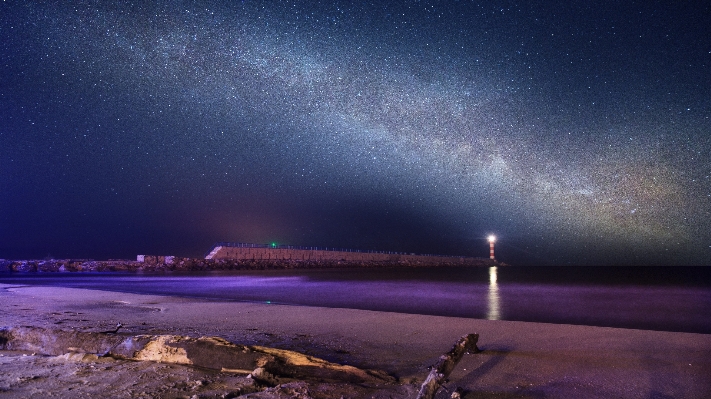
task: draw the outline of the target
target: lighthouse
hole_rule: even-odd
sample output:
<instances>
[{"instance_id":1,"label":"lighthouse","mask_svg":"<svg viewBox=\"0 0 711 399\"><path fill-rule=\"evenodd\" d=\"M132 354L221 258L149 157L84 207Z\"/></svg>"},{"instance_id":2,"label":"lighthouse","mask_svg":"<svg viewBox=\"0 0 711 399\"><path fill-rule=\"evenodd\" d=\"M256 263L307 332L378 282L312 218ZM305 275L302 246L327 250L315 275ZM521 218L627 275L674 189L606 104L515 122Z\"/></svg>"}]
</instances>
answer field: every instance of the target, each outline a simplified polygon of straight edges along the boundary
<instances>
[{"instance_id":1,"label":"lighthouse","mask_svg":"<svg viewBox=\"0 0 711 399\"><path fill-rule=\"evenodd\" d=\"M494 244L496 240L496 237L493 235L489 235L488 238L488 240L490 248L490 259L493 260L495 259L494 252Z\"/></svg>"}]
</instances>

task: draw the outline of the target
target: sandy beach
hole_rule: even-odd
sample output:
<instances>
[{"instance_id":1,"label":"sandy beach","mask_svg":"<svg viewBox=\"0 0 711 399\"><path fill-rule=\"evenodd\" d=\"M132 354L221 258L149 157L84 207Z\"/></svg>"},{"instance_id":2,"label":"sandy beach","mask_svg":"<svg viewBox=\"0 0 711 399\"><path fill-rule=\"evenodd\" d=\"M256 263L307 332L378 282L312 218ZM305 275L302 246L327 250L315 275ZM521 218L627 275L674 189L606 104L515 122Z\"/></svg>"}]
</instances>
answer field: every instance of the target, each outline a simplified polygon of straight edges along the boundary
<instances>
[{"instance_id":1,"label":"sandy beach","mask_svg":"<svg viewBox=\"0 0 711 399\"><path fill-rule=\"evenodd\" d=\"M339 391L334 384L317 392L332 389L335 397L414 397L432 365L463 335L478 332L480 353L465 354L435 397L492 398L698 398L711 397L711 335L625 329L442 317L356 310L235 302L206 301L176 297L141 295L66 288L0 285L0 327L27 326L87 332L107 331L122 323L121 334L169 334L193 337L216 336L238 344L259 345L296 351L336 363L383 371L394 377L395 383L379 392L375 387ZM0 397L75 397L103 392L114 397L238 397L238 391L230 390L229 383L243 384L245 376L212 372L184 366L150 362L129 362L67 354L63 357L4 350L1 358ZM248 393L243 397L318 397L305 387L291 384L291 388L277 387L267 391ZM152 373L150 379L141 378L148 370Z\"/></svg>"}]
</instances>

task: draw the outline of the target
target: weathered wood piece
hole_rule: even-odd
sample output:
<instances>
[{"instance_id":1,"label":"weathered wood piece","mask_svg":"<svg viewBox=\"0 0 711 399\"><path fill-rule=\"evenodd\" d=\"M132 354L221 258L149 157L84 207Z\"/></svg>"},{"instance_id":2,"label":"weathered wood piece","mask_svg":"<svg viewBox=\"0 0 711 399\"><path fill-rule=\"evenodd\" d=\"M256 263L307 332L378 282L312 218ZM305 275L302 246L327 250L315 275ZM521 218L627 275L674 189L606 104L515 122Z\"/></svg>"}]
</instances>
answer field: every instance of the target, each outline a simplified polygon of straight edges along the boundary
<instances>
[{"instance_id":1,"label":"weathered wood piece","mask_svg":"<svg viewBox=\"0 0 711 399\"><path fill-rule=\"evenodd\" d=\"M16 327L14 328L0 328L0 349L13 350L27 350L50 355L62 355L68 353L92 354L130 360L147 361L189 365L226 372L248 374L254 379L268 385L296 380L329 381L373 384L394 383L395 379L382 371L361 369L351 366L332 363L325 360L292 351L258 346L248 346L235 344L218 337L204 337L196 338L173 335L138 335L132 336L113 334L55 330L30 327Z\"/></svg>"},{"instance_id":2,"label":"weathered wood piece","mask_svg":"<svg viewBox=\"0 0 711 399\"><path fill-rule=\"evenodd\" d=\"M440 357L438 361L433 367L422 385L418 394L417 399L432 399L456 365L461 359L466 352L475 353L479 352L477 345L479 335L475 333L463 336L452 348L450 351Z\"/></svg>"}]
</instances>

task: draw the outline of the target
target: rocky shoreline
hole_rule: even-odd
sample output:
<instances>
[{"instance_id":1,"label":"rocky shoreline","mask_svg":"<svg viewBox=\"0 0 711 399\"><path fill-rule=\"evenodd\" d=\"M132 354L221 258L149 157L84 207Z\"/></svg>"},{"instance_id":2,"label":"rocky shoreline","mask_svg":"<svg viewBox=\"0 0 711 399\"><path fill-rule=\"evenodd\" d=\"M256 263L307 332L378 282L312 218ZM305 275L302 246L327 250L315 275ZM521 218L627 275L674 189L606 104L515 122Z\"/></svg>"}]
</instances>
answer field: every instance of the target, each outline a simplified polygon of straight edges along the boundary
<instances>
[{"instance_id":1,"label":"rocky shoreline","mask_svg":"<svg viewBox=\"0 0 711 399\"><path fill-rule=\"evenodd\" d=\"M413 267L452 266L503 266L504 264L489 259L477 258L461 258L456 262L443 258L433 257L432 261L427 262L415 262L406 260L388 261L356 261L271 259L267 260L241 259L209 259L185 258L170 256L152 256L146 255L142 257L143 261L123 260L106 260L102 261L82 259L20 260L0 260L0 272L144 272L242 270L316 269L341 268Z\"/></svg>"}]
</instances>

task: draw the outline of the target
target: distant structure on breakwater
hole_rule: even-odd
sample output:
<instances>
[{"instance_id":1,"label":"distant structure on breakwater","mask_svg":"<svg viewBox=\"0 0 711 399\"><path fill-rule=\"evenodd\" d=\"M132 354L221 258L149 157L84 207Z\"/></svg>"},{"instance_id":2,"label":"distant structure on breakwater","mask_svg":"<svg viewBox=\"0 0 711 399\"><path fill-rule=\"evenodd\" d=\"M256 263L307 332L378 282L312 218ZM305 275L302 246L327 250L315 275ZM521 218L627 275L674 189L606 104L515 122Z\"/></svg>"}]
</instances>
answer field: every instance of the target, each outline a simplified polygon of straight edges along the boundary
<instances>
[{"instance_id":1,"label":"distant structure on breakwater","mask_svg":"<svg viewBox=\"0 0 711 399\"><path fill-rule=\"evenodd\" d=\"M251 260L258 261L262 260L285 261L330 262L359 263L377 263L421 265L462 265L475 264L479 265L487 259L458 256L422 255L408 253L385 251L365 251L331 248L286 246L240 243L217 243L205 257L206 260Z\"/></svg>"}]
</instances>

